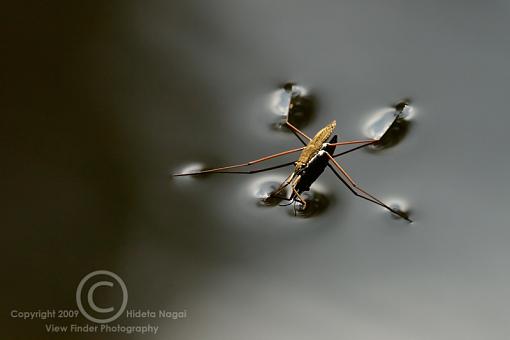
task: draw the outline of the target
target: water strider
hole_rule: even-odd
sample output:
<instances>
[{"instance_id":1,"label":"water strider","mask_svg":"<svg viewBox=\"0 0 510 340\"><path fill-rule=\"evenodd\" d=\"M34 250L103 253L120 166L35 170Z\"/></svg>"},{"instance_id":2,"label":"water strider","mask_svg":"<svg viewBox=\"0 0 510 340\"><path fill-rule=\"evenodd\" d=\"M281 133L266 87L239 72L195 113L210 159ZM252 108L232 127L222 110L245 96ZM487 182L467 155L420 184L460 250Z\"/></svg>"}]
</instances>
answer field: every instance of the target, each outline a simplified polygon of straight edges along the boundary
<instances>
[{"instance_id":1,"label":"water strider","mask_svg":"<svg viewBox=\"0 0 510 340\"><path fill-rule=\"evenodd\" d=\"M343 168L335 158L345 154L370 145L374 145L383 139L384 134L376 139L358 140L338 142L337 134L331 137L336 126L336 121L332 121L316 133L316 135L312 138L290 123L287 116L285 124L296 136L304 146L280 152L244 163L194 172L174 174L174 176L188 176L212 173L251 174L272 170L286 166L294 165L293 171L270 196L286 200L291 204L297 202L301 203L302 209L306 209L306 202L302 195L305 191L309 191L311 186L324 171L327 166L343 184L355 195L385 208L394 214L408 221L412 222L406 213L394 209L360 187ZM246 171L231 171L235 169L249 166L296 152L301 152L299 157L296 161L256 170ZM359 144L355 148L336 154L334 152L337 146L355 145ZM389 131L401 115L402 111L397 109L397 113L387 131ZM288 185L292 189L289 197L279 195Z\"/></svg>"}]
</instances>

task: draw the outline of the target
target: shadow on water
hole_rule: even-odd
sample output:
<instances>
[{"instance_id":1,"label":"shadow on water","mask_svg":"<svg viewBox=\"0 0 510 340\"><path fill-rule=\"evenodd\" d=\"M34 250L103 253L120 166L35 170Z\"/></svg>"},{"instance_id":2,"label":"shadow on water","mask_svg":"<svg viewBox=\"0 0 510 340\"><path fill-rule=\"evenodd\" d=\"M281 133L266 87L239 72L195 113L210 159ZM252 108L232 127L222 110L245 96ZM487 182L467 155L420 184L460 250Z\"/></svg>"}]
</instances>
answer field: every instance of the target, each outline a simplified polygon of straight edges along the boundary
<instances>
[{"instance_id":1,"label":"shadow on water","mask_svg":"<svg viewBox=\"0 0 510 340\"><path fill-rule=\"evenodd\" d=\"M299 85L292 83L287 83L282 85L273 93L271 103L272 111L279 116L278 121L272 123L271 126L274 130L290 132L284 125L287 118L289 122L300 129L305 127L311 123L316 115L317 107L317 100L315 96L309 93L307 89Z\"/></svg>"}]
</instances>

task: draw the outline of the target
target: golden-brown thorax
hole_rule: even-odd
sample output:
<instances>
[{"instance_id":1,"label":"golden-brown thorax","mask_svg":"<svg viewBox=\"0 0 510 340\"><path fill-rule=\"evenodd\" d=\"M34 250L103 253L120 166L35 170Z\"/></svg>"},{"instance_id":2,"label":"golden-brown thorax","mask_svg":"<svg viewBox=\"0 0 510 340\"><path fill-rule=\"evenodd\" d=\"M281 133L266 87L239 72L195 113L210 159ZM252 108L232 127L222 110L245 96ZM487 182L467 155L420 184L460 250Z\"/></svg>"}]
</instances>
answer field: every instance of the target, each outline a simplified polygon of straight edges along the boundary
<instances>
[{"instance_id":1,"label":"golden-brown thorax","mask_svg":"<svg viewBox=\"0 0 510 340\"><path fill-rule=\"evenodd\" d=\"M323 128L319 131L317 133L309 143L303 150L300 155L299 159L296 161L295 170L296 171L298 170L308 163L313 156L319 152L322 146L329 138L332 134L336 126L336 122L335 120Z\"/></svg>"}]
</instances>

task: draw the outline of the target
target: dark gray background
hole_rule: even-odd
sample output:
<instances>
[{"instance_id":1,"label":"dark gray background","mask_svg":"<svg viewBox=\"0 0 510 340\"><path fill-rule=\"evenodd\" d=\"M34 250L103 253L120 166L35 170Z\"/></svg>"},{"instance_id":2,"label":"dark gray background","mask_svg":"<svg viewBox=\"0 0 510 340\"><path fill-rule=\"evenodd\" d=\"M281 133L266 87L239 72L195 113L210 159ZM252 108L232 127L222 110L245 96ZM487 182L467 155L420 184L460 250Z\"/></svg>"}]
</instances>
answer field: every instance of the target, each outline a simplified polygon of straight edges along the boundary
<instances>
[{"instance_id":1,"label":"dark gray background","mask_svg":"<svg viewBox=\"0 0 510 340\"><path fill-rule=\"evenodd\" d=\"M49 338L40 322L9 319L11 309L75 308L74 294L79 280L91 270L110 269L125 279L130 295L129 308L188 310L188 319L159 322L158 339L507 339L510 289L508 206L509 201L508 112L510 6L507 1L341 1L225 1L134 1L72 3L66 2L8 6L3 14L1 109L3 265L2 307L7 338ZM292 80L308 88L318 99L317 117L304 129L311 134L334 118L342 139L362 138L366 119L402 98L411 97L415 111L411 130L400 144L381 153L357 152L342 161L362 186L384 199L404 201L412 211L413 225L391 218L388 212L352 196L330 173L321 177L315 188L329 198L330 204L323 214L306 219L292 217L286 208L258 208L254 192L261 181L285 178L286 170L253 176L211 177L201 180L169 178L168 173L196 162L211 165L231 164L299 145L292 135L271 130L268 98L280 84Z\"/></svg>"}]
</instances>

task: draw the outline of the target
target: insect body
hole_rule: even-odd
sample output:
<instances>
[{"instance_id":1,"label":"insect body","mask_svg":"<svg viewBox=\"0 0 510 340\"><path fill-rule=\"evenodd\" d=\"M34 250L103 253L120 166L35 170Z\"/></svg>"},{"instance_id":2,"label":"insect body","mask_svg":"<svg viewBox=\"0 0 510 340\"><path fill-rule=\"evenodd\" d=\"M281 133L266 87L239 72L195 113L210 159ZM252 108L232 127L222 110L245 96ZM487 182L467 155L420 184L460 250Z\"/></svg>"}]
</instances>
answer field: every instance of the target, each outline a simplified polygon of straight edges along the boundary
<instances>
[{"instance_id":1,"label":"insect body","mask_svg":"<svg viewBox=\"0 0 510 340\"><path fill-rule=\"evenodd\" d=\"M281 192L289 184L293 190L290 197L291 203L297 196L303 205L304 210L306 207L306 201L302 198L301 193L308 191L311 185L323 172L328 163L327 150L331 151L331 156L336 146L324 144L333 132L336 125L336 120L332 122L320 130L305 146L295 164L294 170L291 174L273 194L273 196ZM333 142L334 144L337 139L335 135Z\"/></svg>"},{"instance_id":2,"label":"insect body","mask_svg":"<svg viewBox=\"0 0 510 340\"><path fill-rule=\"evenodd\" d=\"M311 186L318 178L324 171L328 164L329 160L328 154L332 157L336 147L335 145L331 145L325 144L317 153L316 155L311 158L307 165L303 167L299 170L298 175L299 180L294 184L297 194L301 194L304 192L309 191ZM337 143L337 137L335 134L329 143ZM292 194L291 199L295 197Z\"/></svg>"},{"instance_id":3,"label":"insect body","mask_svg":"<svg viewBox=\"0 0 510 340\"><path fill-rule=\"evenodd\" d=\"M377 143L380 139L358 140L338 142L335 134L328 143L327 141L331 136L336 126L336 121L333 121L317 132L313 138L308 137L306 134L294 126L286 120L285 124L299 139L304 146L299 148L287 150L244 163L206 170L188 173L175 174L174 176L186 176L210 173L251 174L271 170L285 166L294 165L294 170L287 178L270 196L277 197L293 202L300 202L306 209L306 202L300 194L309 190L311 186L324 171L326 167L330 168L338 179L355 195L385 208L395 214L411 222L407 215L390 207L377 198L360 187L334 158L366 146ZM245 167L295 152L301 152L299 157L296 161L275 166L264 169L248 171L237 171L236 169ZM350 150L335 155L333 154L337 146L355 145L356 143L358 146ZM281 197L278 194L289 185L292 191L290 197ZM395 118L392 124L398 119L400 112ZM304 137L307 141L305 141L300 137Z\"/></svg>"}]
</instances>

